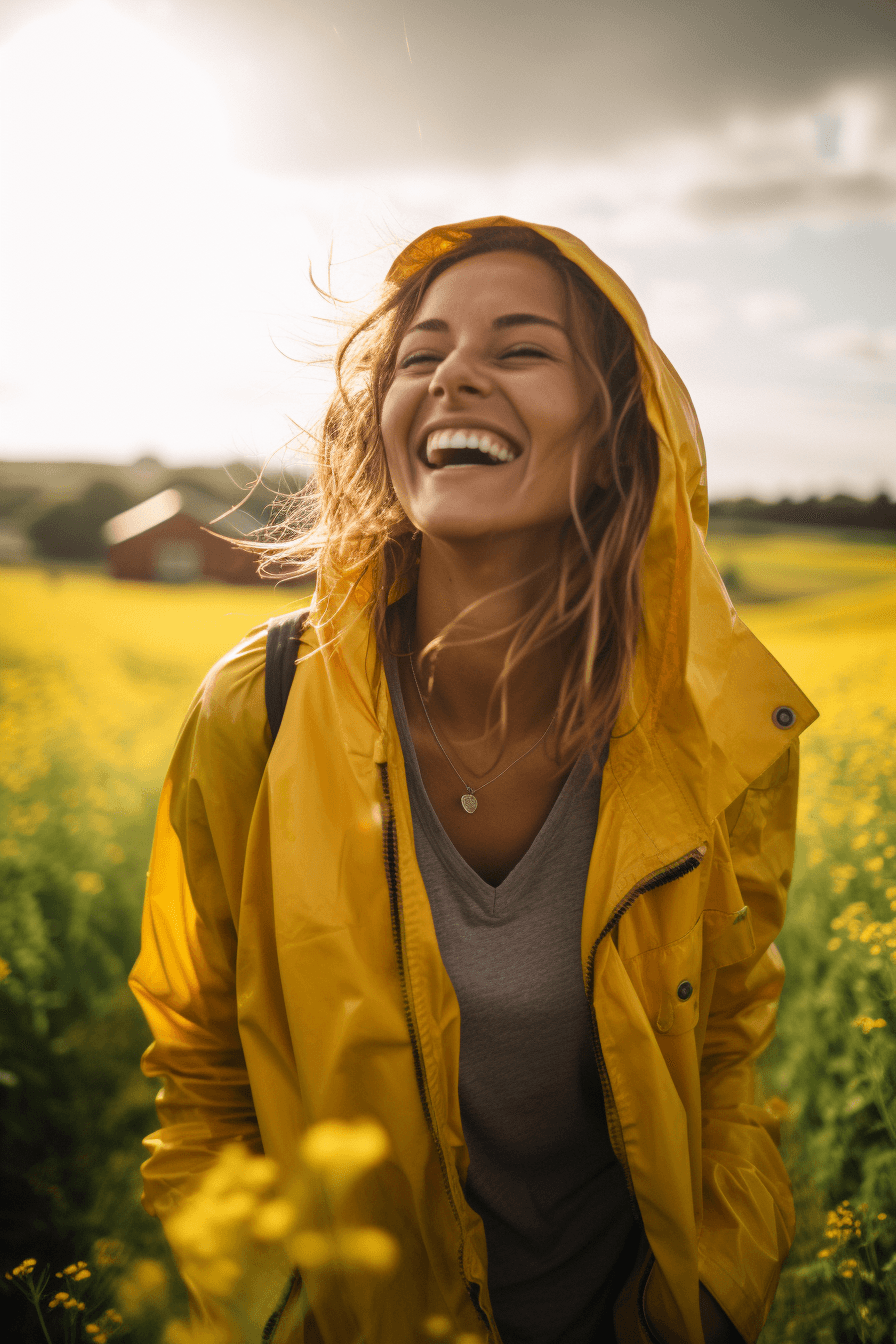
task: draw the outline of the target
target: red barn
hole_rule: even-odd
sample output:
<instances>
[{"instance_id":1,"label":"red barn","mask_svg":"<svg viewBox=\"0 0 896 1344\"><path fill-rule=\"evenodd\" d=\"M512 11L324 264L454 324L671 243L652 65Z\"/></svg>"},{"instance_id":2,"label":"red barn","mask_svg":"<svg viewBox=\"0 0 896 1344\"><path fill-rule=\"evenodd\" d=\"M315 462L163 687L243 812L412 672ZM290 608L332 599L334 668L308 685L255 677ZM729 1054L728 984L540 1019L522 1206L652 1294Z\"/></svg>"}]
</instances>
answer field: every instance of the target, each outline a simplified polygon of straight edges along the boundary
<instances>
[{"instance_id":1,"label":"red barn","mask_svg":"<svg viewBox=\"0 0 896 1344\"><path fill-rule=\"evenodd\" d=\"M108 545L108 563L111 574L116 578L170 582L213 580L237 584L266 582L258 576L256 557L234 545L232 538L247 536L260 526L259 520L242 508L219 518L224 508L220 502L191 488L166 490L110 519L102 528L103 536Z\"/></svg>"}]
</instances>

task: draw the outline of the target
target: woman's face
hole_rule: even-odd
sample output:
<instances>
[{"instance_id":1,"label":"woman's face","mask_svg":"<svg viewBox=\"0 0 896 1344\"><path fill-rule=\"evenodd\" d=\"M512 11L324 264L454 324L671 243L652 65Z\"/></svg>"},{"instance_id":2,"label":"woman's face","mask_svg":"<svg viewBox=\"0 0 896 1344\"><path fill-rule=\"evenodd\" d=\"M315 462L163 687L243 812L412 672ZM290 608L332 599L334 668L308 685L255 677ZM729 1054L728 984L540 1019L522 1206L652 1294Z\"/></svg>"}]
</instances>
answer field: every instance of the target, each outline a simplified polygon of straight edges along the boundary
<instances>
[{"instance_id":1,"label":"woman's face","mask_svg":"<svg viewBox=\"0 0 896 1344\"><path fill-rule=\"evenodd\" d=\"M563 281L546 261L529 254L509 251L476 256L452 266L431 284L398 350L395 375L383 401L382 430L387 460L396 493L409 518L424 534L450 541L524 533L554 533L570 514L570 485L574 450L580 444L583 493L595 480L593 412L595 385L571 345Z\"/></svg>"}]
</instances>

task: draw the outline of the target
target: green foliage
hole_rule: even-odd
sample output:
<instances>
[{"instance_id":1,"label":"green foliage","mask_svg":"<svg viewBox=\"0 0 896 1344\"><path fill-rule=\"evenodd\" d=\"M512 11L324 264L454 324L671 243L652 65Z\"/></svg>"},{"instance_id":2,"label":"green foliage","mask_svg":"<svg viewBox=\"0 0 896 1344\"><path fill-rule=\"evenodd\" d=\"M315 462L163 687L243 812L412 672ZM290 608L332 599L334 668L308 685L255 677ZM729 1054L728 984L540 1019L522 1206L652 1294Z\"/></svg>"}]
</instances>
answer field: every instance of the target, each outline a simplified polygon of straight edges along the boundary
<instances>
[{"instance_id":1,"label":"green foliage","mask_svg":"<svg viewBox=\"0 0 896 1344\"><path fill-rule=\"evenodd\" d=\"M38 553L49 558L84 561L103 559L106 549L100 530L103 523L134 503L132 497L114 482L102 480L89 484L79 499L57 504L51 507L31 524L29 531Z\"/></svg>"},{"instance_id":2,"label":"green foliage","mask_svg":"<svg viewBox=\"0 0 896 1344\"><path fill-rule=\"evenodd\" d=\"M794 1181L798 1218L797 1238L762 1340L764 1344L879 1344L896 1338L896 959L896 887L893 883L896 800L892 779L860 745L837 764L822 799L808 818L785 926L778 942L787 970L776 1039L761 1064L765 1088L787 1100L791 1119L784 1119L784 1153Z\"/></svg>"},{"instance_id":3,"label":"green foliage","mask_svg":"<svg viewBox=\"0 0 896 1344\"><path fill-rule=\"evenodd\" d=\"M139 1206L141 1139L156 1126L152 1085L139 1072L139 1058L149 1039L145 1021L125 982L138 949L140 908L152 817L148 808L121 816L101 805L110 791L77 785L58 763L25 794L0 793L5 822L0 861L0 953L9 968L0 988L0 1268L4 1271L31 1256L57 1271L76 1258L90 1262L96 1242L114 1237L127 1245L129 1254L168 1259L158 1225ZM21 1341L40 1338L35 1315L17 1293L2 1305L3 1319L14 1321Z\"/></svg>"}]
</instances>

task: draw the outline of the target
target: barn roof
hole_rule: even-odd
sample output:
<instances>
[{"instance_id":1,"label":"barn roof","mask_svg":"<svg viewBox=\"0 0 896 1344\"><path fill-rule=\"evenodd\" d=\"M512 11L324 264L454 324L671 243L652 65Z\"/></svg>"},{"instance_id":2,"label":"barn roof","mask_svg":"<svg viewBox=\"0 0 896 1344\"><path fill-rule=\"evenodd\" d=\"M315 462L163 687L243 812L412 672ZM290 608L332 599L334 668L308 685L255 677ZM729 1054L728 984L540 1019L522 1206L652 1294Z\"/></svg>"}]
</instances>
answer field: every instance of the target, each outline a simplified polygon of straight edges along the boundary
<instances>
[{"instance_id":1,"label":"barn roof","mask_svg":"<svg viewBox=\"0 0 896 1344\"><path fill-rule=\"evenodd\" d=\"M227 514L220 500L190 487L167 489L109 519L101 529L103 538L108 545L116 545L149 531L179 514L183 514L222 536L233 538L247 536L261 525L259 519L242 507Z\"/></svg>"}]
</instances>

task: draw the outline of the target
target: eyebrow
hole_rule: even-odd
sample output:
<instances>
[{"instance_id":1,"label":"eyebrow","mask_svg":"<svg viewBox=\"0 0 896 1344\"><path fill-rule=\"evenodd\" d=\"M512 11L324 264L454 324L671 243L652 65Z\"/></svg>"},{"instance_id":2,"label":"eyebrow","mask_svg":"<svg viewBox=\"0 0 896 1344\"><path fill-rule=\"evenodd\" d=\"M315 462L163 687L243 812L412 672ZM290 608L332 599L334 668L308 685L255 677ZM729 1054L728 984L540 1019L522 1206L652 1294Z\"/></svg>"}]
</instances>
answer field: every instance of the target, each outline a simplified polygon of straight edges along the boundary
<instances>
[{"instance_id":1,"label":"eyebrow","mask_svg":"<svg viewBox=\"0 0 896 1344\"><path fill-rule=\"evenodd\" d=\"M493 321L492 326L495 331L525 325L541 325L552 326L565 333L566 329L559 323L543 316L527 313L513 313L500 316ZM423 331L444 332L449 330L449 324L442 319L434 318L422 321L407 331L407 336L416 331Z\"/></svg>"}]
</instances>

